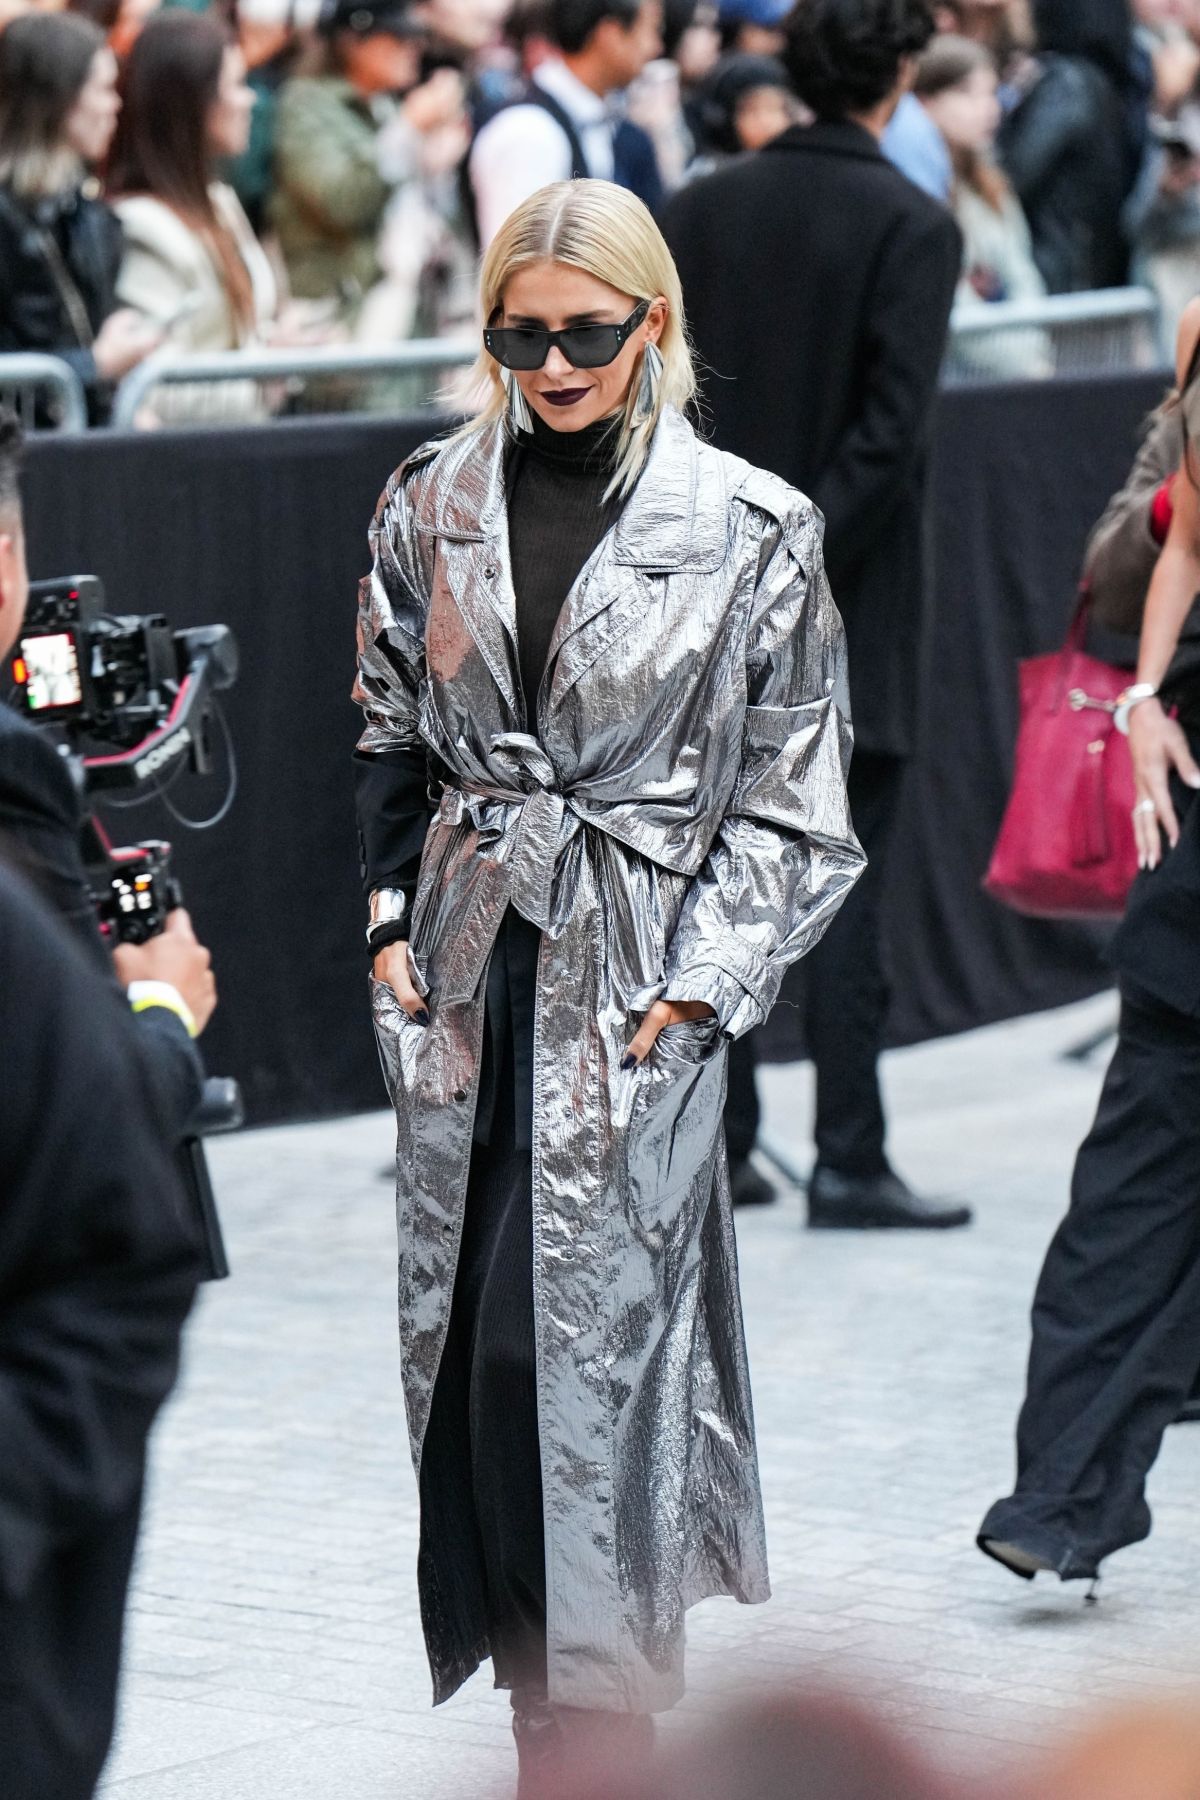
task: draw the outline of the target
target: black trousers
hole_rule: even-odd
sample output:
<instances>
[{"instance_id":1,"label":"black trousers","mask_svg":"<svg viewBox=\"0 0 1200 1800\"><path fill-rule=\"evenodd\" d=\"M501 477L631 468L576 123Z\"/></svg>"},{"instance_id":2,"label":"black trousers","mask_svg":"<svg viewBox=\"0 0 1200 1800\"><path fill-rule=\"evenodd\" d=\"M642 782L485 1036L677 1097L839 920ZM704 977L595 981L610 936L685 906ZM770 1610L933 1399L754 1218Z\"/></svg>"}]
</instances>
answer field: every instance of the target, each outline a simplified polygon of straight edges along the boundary
<instances>
[{"instance_id":1,"label":"black trousers","mask_svg":"<svg viewBox=\"0 0 1200 1800\"><path fill-rule=\"evenodd\" d=\"M1108 1553L1147 1537L1152 1522L1143 1487L1166 1430L1190 1391L1200 1362L1200 1018L1176 1010L1125 979L1118 1041L1094 1124L1077 1157L1069 1211L1051 1243L1036 1291L1027 1392L1018 1425L1018 1476L1014 1494L991 1507L979 1535L1014 1542L1045 1557L1064 1578L1089 1577Z\"/></svg>"},{"instance_id":2,"label":"black trousers","mask_svg":"<svg viewBox=\"0 0 1200 1800\"><path fill-rule=\"evenodd\" d=\"M819 1163L849 1174L875 1175L888 1169L885 1147L886 1126L877 1071L890 997L883 966L880 927L881 900L886 881L886 861L906 763L897 757L855 752L848 783L851 815L869 863L820 945L805 959L804 1033L816 1076L816 1150ZM754 1074L755 1053L752 1035L731 1045L725 1119L728 1155L733 1163L746 1159L752 1149L760 1121Z\"/></svg>"},{"instance_id":3,"label":"black trousers","mask_svg":"<svg viewBox=\"0 0 1200 1800\"><path fill-rule=\"evenodd\" d=\"M532 1097L515 1077L511 1048L502 1035L494 1073L494 1099L486 1142L473 1145L463 1232L448 1334L437 1378L422 1456L420 1582L423 1606L449 1619L460 1650L462 1679L490 1652L497 1685L537 1699L546 1693L545 1552L537 1397L533 1283L532 1165L527 1116Z\"/></svg>"}]
</instances>

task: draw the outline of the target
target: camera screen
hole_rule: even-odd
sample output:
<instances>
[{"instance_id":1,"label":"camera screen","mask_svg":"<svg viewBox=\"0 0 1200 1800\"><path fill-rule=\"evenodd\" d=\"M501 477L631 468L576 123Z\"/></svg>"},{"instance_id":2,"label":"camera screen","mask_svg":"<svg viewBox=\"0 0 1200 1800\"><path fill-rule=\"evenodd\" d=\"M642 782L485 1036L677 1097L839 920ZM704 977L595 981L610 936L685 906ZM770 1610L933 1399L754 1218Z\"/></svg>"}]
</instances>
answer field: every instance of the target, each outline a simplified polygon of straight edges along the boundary
<instances>
[{"instance_id":1,"label":"camera screen","mask_svg":"<svg viewBox=\"0 0 1200 1800\"><path fill-rule=\"evenodd\" d=\"M25 692L27 705L32 713L80 706L84 698L76 640L73 633L67 631L24 638L21 643L21 654L26 666Z\"/></svg>"}]
</instances>

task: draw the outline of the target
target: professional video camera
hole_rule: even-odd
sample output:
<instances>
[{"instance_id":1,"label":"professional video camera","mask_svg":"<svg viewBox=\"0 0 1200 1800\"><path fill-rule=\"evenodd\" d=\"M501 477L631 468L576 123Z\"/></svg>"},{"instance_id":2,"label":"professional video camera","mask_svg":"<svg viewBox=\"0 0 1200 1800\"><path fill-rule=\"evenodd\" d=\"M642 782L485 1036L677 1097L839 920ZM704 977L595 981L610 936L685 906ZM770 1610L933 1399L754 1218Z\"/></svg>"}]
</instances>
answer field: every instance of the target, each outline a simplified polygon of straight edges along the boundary
<instances>
[{"instance_id":1,"label":"professional video camera","mask_svg":"<svg viewBox=\"0 0 1200 1800\"><path fill-rule=\"evenodd\" d=\"M95 576L75 576L32 584L24 627L11 663L18 705L32 721L55 731L85 796L126 792L125 805L164 797L182 772L211 773L213 766L211 735L217 693L235 682L238 666L236 642L226 626L174 631L162 616L119 616L105 612L103 585ZM142 943L163 930L168 913L182 902L168 844L155 838L127 847L113 847L100 821L92 814L86 820L83 849L93 902L107 943ZM195 1135L184 1142L181 1161L206 1242L211 1279L229 1273L200 1136L238 1127L244 1115L237 1082L209 1079ZM233 795L232 762L230 791L218 817L223 817Z\"/></svg>"}]
</instances>

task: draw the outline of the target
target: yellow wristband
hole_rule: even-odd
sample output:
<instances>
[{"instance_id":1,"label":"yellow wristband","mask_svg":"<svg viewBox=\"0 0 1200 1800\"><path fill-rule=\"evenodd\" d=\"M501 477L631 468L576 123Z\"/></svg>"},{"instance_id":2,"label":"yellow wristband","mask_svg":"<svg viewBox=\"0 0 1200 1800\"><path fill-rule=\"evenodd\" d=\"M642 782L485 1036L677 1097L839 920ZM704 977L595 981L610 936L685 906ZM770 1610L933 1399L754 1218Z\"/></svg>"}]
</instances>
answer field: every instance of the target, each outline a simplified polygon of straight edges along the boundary
<instances>
[{"instance_id":1,"label":"yellow wristband","mask_svg":"<svg viewBox=\"0 0 1200 1800\"><path fill-rule=\"evenodd\" d=\"M178 990L168 983L156 981L135 981L129 985L126 991L131 1010L136 1014L158 1007L168 1010L181 1020L190 1038L195 1039L199 1034L195 1016Z\"/></svg>"}]
</instances>

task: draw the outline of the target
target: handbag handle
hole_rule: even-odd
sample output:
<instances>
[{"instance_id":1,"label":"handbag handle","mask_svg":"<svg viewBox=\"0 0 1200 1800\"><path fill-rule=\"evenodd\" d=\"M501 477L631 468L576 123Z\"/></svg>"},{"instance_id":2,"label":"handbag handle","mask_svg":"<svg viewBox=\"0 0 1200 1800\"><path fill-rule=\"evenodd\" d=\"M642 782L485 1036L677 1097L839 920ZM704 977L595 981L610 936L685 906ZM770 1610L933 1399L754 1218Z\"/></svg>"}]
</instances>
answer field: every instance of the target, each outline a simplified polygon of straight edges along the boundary
<instances>
[{"instance_id":1,"label":"handbag handle","mask_svg":"<svg viewBox=\"0 0 1200 1800\"><path fill-rule=\"evenodd\" d=\"M1086 581L1082 581L1063 645L1058 655L1058 680L1046 685L1045 710L1047 714L1059 713L1066 701L1073 659L1084 652L1091 601L1090 589Z\"/></svg>"},{"instance_id":2,"label":"handbag handle","mask_svg":"<svg viewBox=\"0 0 1200 1800\"><path fill-rule=\"evenodd\" d=\"M1084 650L1092 600L1090 587L1086 579L1080 582L1076 604L1073 612L1063 648L1078 653Z\"/></svg>"}]
</instances>

